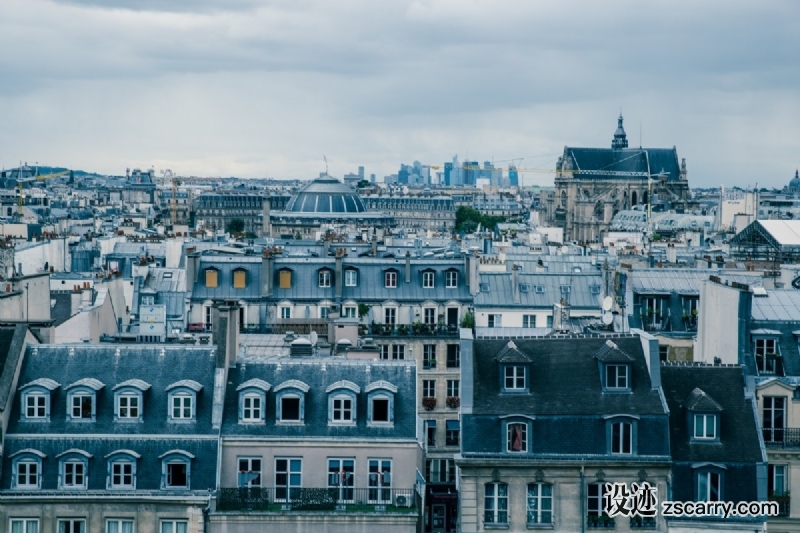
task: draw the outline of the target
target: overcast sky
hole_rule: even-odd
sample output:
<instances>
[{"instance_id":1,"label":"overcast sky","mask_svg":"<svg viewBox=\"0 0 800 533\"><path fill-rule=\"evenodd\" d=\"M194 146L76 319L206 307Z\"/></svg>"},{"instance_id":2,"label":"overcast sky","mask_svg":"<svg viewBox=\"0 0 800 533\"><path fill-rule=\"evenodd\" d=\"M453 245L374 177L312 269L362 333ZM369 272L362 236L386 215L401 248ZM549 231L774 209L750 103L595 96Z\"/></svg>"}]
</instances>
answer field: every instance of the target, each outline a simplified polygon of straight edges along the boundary
<instances>
[{"instance_id":1,"label":"overcast sky","mask_svg":"<svg viewBox=\"0 0 800 533\"><path fill-rule=\"evenodd\" d=\"M585 1L545 0L275 0L7 0L0 2L0 165L9 168L25 161L121 175L127 167L173 169L177 174L308 179L324 170L323 153L327 156L332 174L340 177L362 165L381 178L416 160L436 166L453 157L503 164L516 157L520 167L553 167L564 146L609 147L621 109L631 146L657 147L677 146L679 157L685 157L692 186L741 185L784 186L800 164L800 2L760 0ZM527 174L525 184L552 184L550 174Z\"/></svg>"}]
</instances>

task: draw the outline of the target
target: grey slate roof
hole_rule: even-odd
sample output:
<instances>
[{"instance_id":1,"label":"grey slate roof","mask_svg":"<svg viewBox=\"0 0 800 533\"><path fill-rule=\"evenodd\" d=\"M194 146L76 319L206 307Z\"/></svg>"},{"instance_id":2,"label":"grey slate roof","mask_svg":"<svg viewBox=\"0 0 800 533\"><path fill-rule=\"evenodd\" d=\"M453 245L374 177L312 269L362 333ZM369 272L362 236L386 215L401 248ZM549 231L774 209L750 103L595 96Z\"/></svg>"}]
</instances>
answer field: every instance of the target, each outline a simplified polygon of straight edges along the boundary
<instances>
[{"instance_id":1,"label":"grey slate roof","mask_svg":"<svg viewBox=\"0 0 800 533\"><path fill-rule=\"evenodd\" d=\"M599 271L586 274L519 274L520 292L520 303L513 303L512 274L504 271L504 273L480 273L481 290L474 298L474 307L516 307L550 309L563 298L568 299L571 308L599 310L601 303L601 291L602 279ZM562 287L570 287L569 294L562 293Z\"/></svg>"},{"instance_id":2,"label":"grey slate roof","mask_svg":"<svg viewBox=\"0 0 800 533\"><path fill-rule=\"evenodd\" d=\"M26 324L19 324L14 327L6 327L0 328L0 412L4 412L7 408L8 402L12 400L12 395L13 391L11 389L18 365L22 356L22 350L28 330Z\"/></svg>"},{"instance_id":3,"label":"grey slate roof","mask_svg":"<svg viewBox=\"0 0 800 533\"><path fill-rule=\"evenodd\" d=\"M595 357L599 360L605 363L629 363L635 360L632 356L619 349L619 347L616 343L609 339L601 346L595 354Z\"/></svg>"},{"instance_id":4,"label":"grey slate roof","mask_svg":"<svg viewBox=\"0 0 800 533\"><path fill-rule=\"evenodd\" d=\"M800 322L800 291L793 289L772 289L767 291L767 297L754 297L752 303L752 319L756 321L775 321Z\"/></svg>"},{"instance_id":5,"label":"grey slate roof","mask_svg":"<svg viewBox=\"0 0 800 533\"><path fill-rule=\"evenodd\" d=\"M667 181L677 181L680 176L680 168L676 149L644 148L611 149L593 148L579 148L567 147L565 151L572 160L572 165L575 170L600 170L618 172L640 172L648 174L658 174L663 171L667 176Z\"/></svg>"},{"instance_id":6,"label":"grey slate roof","mask_svg":"<svg viewBox=\"0 0 800 533\"><path fill-rule=\"evenodd\" d=\"M683 405L686 409L691 411L712 412L716 412L725 410L716 401L699 388L692 389L692 391L683 403Z\"/></svg>"},{"instance_id":7,"label":"grey slate roof","mask_svg":"<svg viewBox=\"0 0 800 533\"><path fill-rule=\"evenodd\" d=\"M668 295L674 292L680 295L699 295L701 284L709 279L709 275L716 275L717 271L705 269L657 269L635 269L629 274L632 291L639 294L656 295ZM723 277L729 280L754 286L761 286L761 280L754 276L727 274Z\"/></svg>"}]
</instances>

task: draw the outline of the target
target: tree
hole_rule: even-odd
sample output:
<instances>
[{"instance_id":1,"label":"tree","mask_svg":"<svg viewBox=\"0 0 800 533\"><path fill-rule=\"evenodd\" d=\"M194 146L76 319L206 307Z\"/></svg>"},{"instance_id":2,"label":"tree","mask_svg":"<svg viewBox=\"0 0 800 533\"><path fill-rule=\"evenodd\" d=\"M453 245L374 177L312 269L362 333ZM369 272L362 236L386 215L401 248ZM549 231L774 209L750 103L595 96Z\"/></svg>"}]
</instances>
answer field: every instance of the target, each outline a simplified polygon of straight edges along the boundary
<instances>
[{"instance_id":1,"label":"tree","mask_svg":"<svg viewBox=\"0 0 800 533\"><path fill-rule=\"evenodd\" d=\"M488 230L492 230L496 227L498 223L503 223L506 219L501 216L496 216L484 215L477 210L473 208L465 206L461 206L456 210L455 231L469 233L476 231L479 225Z\"/></svg>"},{"instance_id":2,"label":"tree","mask_svg":"<svg viewBox=\"0 0 800 533\"><path fill-rule=\"evenodd\" d=\"M371 182L367 180L360 180L357 184L357 188L364 188L369 187L371 186Z\"/></svg>"},{"instance_id":3,"label":"tree","mask_svg":"<svg viewBox=\"0 0 800 533\"><path fill-rule=\"evenodd\" d=\"M244 220L240 218L235 218L230 220L226 226L226 232L230 234L236 234L244 232L245 224Z\"/></svg>"}]
</instances>

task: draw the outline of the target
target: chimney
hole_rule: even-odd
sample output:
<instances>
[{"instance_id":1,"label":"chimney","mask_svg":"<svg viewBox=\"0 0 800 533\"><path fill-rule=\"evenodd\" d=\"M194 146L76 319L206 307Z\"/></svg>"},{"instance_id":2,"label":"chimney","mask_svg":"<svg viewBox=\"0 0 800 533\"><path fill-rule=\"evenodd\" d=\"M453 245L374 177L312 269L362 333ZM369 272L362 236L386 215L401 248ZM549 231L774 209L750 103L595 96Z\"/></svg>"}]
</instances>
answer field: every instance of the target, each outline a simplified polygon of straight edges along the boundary
<instances>
[{"instance_id":1,"label":"chimney","mask_svg":"<svg viewBox=\"0 0 800 533\"><path fill-rule=\"evenodd\" d=\"M330 245L330 240L326 237L323 238L324 253L324 257L326 257L329 255Z\"/></svg>"},{"instance_id":2,"label":"chimney","mask_svg":"<svg viewBox=\"0 0 800 533\"><path fill-rule=\"evenodd\" d=\"M271 229L270 214L271 206L270 195L268 194L263 200L263 211L262 228L262 232L264 236L271 236Z\"/></svg>"},{"instance_id":3,"label":"chimney","mask_svg":"<svg viewBox=\"0 0 800 533\"><path fill-rule=\"evenodd\" d=\"M240 306L234 303L230 305L218 303L212 307L212 318L213 326L212 341L217 347L217 368L224 368L235 365L236 361L239 342L239 312Z\"/></svg>"},{"instance_id":4,"label":"chimney","mask_svg":"<svg viewBox=\"0 0 800 533\"><path fill-rule=\"evenodd\" d=\"M71 294L71 317L78 313L81 306L82 297L82 293L78 290L76 286Z\"/></svg>"},{"instance_id":5,"label":"chimney","mask_svg":"<svg viewBox=\"0 0 800 533\"><path fill-rule=\"evenodd\" d=\"M81 307L90 307L92 304L92 292L93 292L91 288L84 288L81 293Z\"/></svg>"},{"instance_id":6,"label":"chimney","mask_svg":"<svg viewBox=\"0 0 800 533\"><path fill-rule=\"evenodd\" d=\"M666 258L668 263L673 263L673 264L677 262L677 251L673 243L668 243L666 251Z\"/></svg>"},{"instance_id":7,"label":"chimney","mask_svg":"<svg viewBox=\"0 0 800 533\"><path fill-rule=\"evenodd\" d=\"M200 258L200 254L196 252L196 248L193 247L186 250L186 290L190 292L193 290L193 286L196 280Z\"/></svg>"},{"instance_id":8,"label":"chimney","mask_svg":"<svg viewBox=\"0 0 800 533\"><path fill-rule=\"evenodd\" d=\"M335 289L335 296L337 305L342 296L343 281L343 258L346 250L343 248L337 248L335 256L335 271L334 275Z\"/></svg>"},{"instance_id":9,"label":"chimney","mask_svg":"<svg viewBox=\"0 0 800 533\"><path fill-rule=\"evenodd\" d=\"M411 256L410 251L406 251L405 262L405 282L410 284L411 280Z\"/></svg>"},{"instance_id":10,"label":"chimney","mask_svg":"<svg viewBox=\"0 0 800 533\"><path fill-rule=\"evenodd\" d=\"M269 249L264 249L262 254L261 275L261 296L271 296L273 287L273 264L272 251Z\"/></svg>"},{"instance_id":11,"label":"chimney","mask_svg":"<svg viewBox=\"0 0 800 533\"><path fill-rule=\"evenodd\" d=\"M472 255L466 255L465 258L466 276L468 281L469 291L472 296L476 295L479 291L479 257L476 250Z\"/></svg>"},{"instance_id":12,"label":"chimney","mask_svg":"<svg viewBox=\"0 0 800 533\"><path fill-rule=\"evenodd\" d=\"M377 236L373 234L371 241L371 254L374 258L375 257L377 253Z\"/></svg>"},{"instance_id":13,"label":"chimney","mask_svg":"<svg viewBox=\"0 0 800 533\"><path fill-rule=\"evenodd\" d=\"M512 268L512 284L513 300L516 304L520 303L519 275L519 269L517 264L514 264Z\"/></svg>"}]
</instances>

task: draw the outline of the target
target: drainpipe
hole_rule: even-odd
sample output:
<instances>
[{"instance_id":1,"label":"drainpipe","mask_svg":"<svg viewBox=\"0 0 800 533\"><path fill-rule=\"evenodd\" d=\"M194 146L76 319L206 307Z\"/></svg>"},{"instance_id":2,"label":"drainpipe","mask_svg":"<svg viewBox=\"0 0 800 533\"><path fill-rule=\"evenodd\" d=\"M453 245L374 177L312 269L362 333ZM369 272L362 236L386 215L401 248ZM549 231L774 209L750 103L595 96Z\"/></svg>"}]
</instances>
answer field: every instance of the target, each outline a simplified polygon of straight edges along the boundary
<instances>
[{"instance_id":1,"label":"drainpipe","mask_svg":"<svg viewBox=\"0 0 800 533\"><path fill-rule=\"evenodd\" d=\"M585 533L586 518L585 511L585 495L584 493L585 489L585 485L584 481L585 477L585 473L584 466L581 466L580 473L580 497L581 505L580 503L581 515L581 533Z\"/></svg>"}]
</instances>

